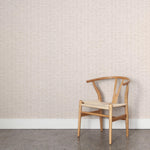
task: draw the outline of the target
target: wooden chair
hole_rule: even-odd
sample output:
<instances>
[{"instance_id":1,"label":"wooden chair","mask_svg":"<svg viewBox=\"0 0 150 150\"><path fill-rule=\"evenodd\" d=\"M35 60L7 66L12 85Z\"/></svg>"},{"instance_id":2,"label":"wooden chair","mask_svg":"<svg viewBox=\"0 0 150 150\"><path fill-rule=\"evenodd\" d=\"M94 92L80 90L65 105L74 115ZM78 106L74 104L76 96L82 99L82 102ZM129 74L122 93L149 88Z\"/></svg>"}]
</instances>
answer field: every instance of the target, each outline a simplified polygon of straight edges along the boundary
<instances>
[{"instance_id":1,"label":"wooden chair","mask_svg":"<svg viewBox=\"0 0 150 150\"><path fill-rule=\"evenodd\" d=\"M109 118L109 144L113 143L112 142L112 122L114 121L121 120L125 120L126 124L126 135L128 138L128 123L129 125L128 116L128 89L129 89L128 85L130 81L129 78L120 76L113 76L109 77L104 77L88 80L87 83L92 82L94 87L96 91L98 96L98 100L96 101L84 101L80 100L79 103L79 108L78 125L78 138L80 135L81 117L91 115L99 116L100 118L100 123L101 131L103 131L103 117L105 117ZM106 79L114 79L115 81L114 87L114 91L112 101L112 103L110 103L102 102L102 97L100 92L98 88L95 83L96 81L100 80L104 80ZM120 116L112 116L112 110L115 106L115 108L122 107L126 108L125 109L125 114ZM126 86L124 101L124 103L119 104L118 102L117 104L119 94L121 90L122 86ZM98 108L97 109L99 110L95 111L89 112L82 111L82 107ZM120 80L122 80L117 92L116 93L117 82L118 78ZM109 115L102 114L104 108L104 110L109 110ZM125 81L127 82L124 82Z\"/></svg>"}]
</instances>

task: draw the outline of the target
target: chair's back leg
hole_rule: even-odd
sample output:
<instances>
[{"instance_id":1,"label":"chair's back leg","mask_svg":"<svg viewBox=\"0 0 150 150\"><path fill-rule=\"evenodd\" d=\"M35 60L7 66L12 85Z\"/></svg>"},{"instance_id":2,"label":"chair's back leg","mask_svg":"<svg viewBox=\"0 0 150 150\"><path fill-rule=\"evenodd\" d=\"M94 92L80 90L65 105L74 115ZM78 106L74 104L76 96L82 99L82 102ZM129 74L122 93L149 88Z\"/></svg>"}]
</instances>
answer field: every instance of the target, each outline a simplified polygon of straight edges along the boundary
<instances>
[{"instance_id":1,"label":"chair's back leg","mask_svg":"<svg viewBox=\"0 0 150 150\"><path fill-rule=\"evenodd\" d=\"M129 132L128 130L129 126L129 120L128 107L128 92L129 88L127 84L125 94L125 101L126 105L125 109L126 119L126 135L128 138Z\"/></svg>"},{"instance_id":2,"label":"chair's back leg","mask_svg":"<svg viewBox=\"0 0 150 150\"><path fill-rule=\"evenodd\" d=\"M100 127L102 133L103 130L103 117L100 117ZM102 108L101 110L100 108L100 114L104 113L103 112Z\"/></svg>"},{"instance_id":3,"label":"chair's back leg","mask_svg":"<svg viewBox=\"0 0 150 150\"><path fill-rule=\"evenodd\" d=\"M81 118L82 106L81 107L82 101L80 99L79 104L79 109L78 122L78 138L80 136L80 132L81 122Z\"/></svg>"}]
</instances>

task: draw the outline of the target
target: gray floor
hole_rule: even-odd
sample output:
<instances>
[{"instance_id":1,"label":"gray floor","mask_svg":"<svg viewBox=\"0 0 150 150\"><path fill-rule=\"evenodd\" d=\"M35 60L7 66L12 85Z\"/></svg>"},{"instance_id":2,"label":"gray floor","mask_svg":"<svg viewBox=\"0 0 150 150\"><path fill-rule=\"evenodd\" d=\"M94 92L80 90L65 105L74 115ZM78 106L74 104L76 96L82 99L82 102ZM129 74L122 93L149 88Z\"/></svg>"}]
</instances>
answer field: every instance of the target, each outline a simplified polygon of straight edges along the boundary
<instances>
[{"instance_id":1,"label":"gray floor","mask_svg":"<svg viewBox=\"0 0 150 150\"><path fill-rule=\"evenodd\" d=\"M112 146L109 146L108 141L108 130L104 130L103 132L100 132L100 130L81 130L81 137L77 139L77 130L0 130L0 150L150 150L150 130L131 130L130 129L129 134L130 132L128 140L125 135L125 130L113 130L112 134L113 134Z\"/></svg>"}]
</instances>

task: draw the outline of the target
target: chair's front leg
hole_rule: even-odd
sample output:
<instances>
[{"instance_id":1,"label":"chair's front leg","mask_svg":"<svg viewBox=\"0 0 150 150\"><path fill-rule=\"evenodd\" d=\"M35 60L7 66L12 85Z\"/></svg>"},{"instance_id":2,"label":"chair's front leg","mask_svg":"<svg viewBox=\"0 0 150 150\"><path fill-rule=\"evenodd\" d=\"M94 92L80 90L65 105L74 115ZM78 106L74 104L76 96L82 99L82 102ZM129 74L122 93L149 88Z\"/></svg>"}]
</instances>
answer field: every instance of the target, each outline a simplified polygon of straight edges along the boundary
<instances>
[{"instance_id":1,"label":"chair's front leg","mask_svg":"<svg viewBox=\"0 0 150 150\"><path fill-rule=\"evenodd\" d=\"M80 132L81 122L81 118L82 106L81 107L82 101L80 99L79 104L79 109L78 122L78 138L80 136Z\"/></svg>"},{"instance_id":2,"label":"chair's front leg","mask_svg":"<svg viewBox=\"0 0 150 150\"><path fill-rule=\"evenodd\" d=\"M109 107L109 144L112 144L112 104L110 104Z\"/></svg>"},{"instance_id":3,"label":"chair's front leg","mask_svg":"<svg viewBox=\"0 0 150 150\"><path fill-rule=\"evenodd\" d=\"M126 105L125 108L126 120L125 119L126 123L126 136L127 138L129 134L128 127L129 129L129 125L128 112L128 105Z\"/></svg>"}]
</instances>

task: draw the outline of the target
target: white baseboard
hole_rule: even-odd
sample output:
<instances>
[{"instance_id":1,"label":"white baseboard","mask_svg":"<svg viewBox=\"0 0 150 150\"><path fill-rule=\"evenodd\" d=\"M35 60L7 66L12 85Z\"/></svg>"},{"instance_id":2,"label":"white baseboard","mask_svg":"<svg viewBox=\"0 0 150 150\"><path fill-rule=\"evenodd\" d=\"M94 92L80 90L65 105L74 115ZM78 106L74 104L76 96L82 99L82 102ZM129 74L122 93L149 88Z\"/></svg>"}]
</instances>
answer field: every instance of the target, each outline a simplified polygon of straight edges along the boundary
<instances>
[{"instance_id":1,"label":"white baseboard","mask_svg":"<svg viewBox=\"0 0 150 150\"><path fill-rule=\"evenodd\" d=\"M78 120L76 119L0 119L0 129L77 129ZM130 119L129 122L129 129L150 129L150 119ZM99 119L82 119L81 122L81 128L84 129L99 129L100 127L99 123ZM113 122L112 128L115 129L125 129L125 122L124 120L120 120L120 121ZM104 129L108 129L109 125L108 119L104 119Z\"/></svg>"}]
</instances>

